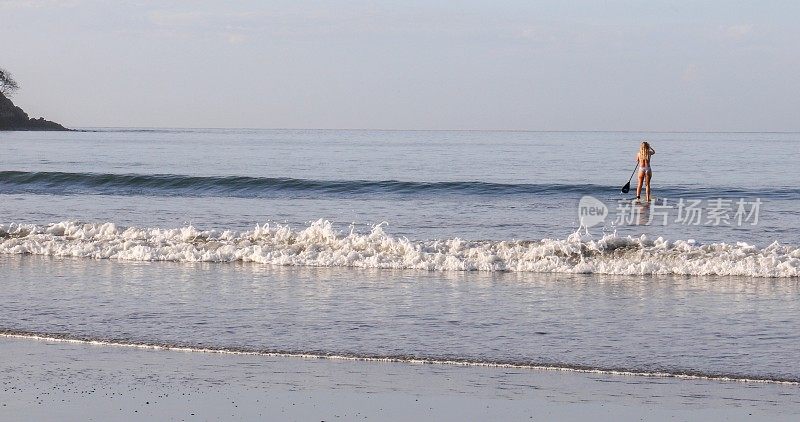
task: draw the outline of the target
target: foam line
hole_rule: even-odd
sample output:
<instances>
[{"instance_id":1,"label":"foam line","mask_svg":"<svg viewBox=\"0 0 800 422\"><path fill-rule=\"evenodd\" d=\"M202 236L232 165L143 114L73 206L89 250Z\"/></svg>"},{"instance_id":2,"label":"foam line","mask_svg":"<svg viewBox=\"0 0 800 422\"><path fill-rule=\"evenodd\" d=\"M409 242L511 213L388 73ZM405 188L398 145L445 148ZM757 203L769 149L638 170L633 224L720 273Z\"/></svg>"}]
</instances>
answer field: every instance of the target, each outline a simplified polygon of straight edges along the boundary
<instances>
[{"instance_id":1,"label":"foam line","mask_svg":"<svg viewBox=\"0 0 800 422\"><path fill-rule=\"evenodd\" d=\"M556 371L617 376L632 376L658 378L670 378L686 380L704 380L724 382L760 383L799 386L800 380L793 379L765 378L731 375L707 374L695 371L674 372L660 371L644 371L571 365L526 363L514 363L417 357L343 354L326 354L310 352L251 350L242 348L232 349L220 347L197 347L189 345L129 342L121 340L94 339L86 337L72 337L64 335L38 333L10 330L0 330L0 337L17 339L117 347L152 350L258 356L347 361L441 365Z\"/></svg>"},{"instance_id":2,"label":"foam line","mask_svg":"<svg viewBox=\"0 0 800 422\"><path fill-rule=\"evenodd\" d=\"M244 262L288 266L343 267L391 269L412 269L432 271L492 271L626 275L657 275L779 277L800 277L800 248L776 243L762 249L743 242L702 244L692 241L624 237L608 234L596 239L589 234L577 232L563 239L484 241L453 239L416 241L389 236L379 224L368 233L336 231L329 221L317 220L304 229L296 231L285 225L257 225L252 231L200 230L191 226L172 229L120 227L112 223L85 224L67 221L44 226L30 225L0 225L0 253L142 261L201 262Z\"/></svg>"}]
</instances>

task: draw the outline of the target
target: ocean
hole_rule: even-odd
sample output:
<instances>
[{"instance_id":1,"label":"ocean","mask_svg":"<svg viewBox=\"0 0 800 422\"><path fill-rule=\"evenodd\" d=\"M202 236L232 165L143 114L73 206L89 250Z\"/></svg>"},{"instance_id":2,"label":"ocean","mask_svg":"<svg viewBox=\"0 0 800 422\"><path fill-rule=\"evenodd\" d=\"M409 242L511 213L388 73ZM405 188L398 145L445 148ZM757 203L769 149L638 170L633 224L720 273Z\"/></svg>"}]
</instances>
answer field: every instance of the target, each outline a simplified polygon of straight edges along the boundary
<instances>
[{"instance_id":1,"label":"ocean","mask_svg":"<svg viewBox=\"0 0 800 422\"><path fill-rule=\"evenodd\" d=\"M800 154L800 133L677 133L194 129L102 129L69 132L12 132L0 134L0 278L0 332L6 335L275 355L546 369L800 384L800 238L800 173L790 160ZM647 206L631 203L635 192L619 193L634 168L639 141L647 139L655 149L652 186L656 200Z\"/></svg>"}]
</instances>

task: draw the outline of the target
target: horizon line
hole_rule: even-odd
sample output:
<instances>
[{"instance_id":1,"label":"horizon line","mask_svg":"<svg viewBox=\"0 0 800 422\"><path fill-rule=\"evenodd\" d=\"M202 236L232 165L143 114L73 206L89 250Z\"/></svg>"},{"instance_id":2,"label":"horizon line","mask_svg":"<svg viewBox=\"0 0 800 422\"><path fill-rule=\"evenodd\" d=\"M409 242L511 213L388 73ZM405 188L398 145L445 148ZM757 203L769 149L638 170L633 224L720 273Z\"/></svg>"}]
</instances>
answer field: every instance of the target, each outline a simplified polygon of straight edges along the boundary
<instances>
[{"instance_id":1,"label":"horizon line","mask_svg":"<svg viewBox=\"0 0 800 422\"><path fill-rule=\"evenodd\" d=\"M134 129L157 130L252 130L277 131L281 130L288 131L360 131L391 132L508 132L531 133L673 133L677 134L684 133L715 133L748 134L762 133L787 134L800 133L800 130L634 130L630 129L620 130L566 130L560 129L556 130L544 129L409 129L387 128L310 128L288 127L226 127L222 126L214 127L192 127L170 126L78 126L71 129L76 131L98 129Z\"/></svg>"}]
</instances>

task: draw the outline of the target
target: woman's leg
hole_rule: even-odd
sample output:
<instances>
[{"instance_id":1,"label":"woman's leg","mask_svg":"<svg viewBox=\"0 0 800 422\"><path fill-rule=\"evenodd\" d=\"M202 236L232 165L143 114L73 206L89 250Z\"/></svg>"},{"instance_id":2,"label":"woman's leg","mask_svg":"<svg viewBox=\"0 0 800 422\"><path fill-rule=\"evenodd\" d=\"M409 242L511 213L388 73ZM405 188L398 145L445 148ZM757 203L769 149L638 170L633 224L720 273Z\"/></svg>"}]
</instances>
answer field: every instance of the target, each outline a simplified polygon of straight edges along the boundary
<instances>
[{"instance_id":1,"label":"woman's leg","mask_svg":"<svg viewBox=\"0 0 800 422\"><path fill-rule=\"evenodd\" d=\"M652 171L648 171L645 175L646 191L646 196L648 203L651 199L650 188L650 184L652 175Z\"/></svg>"},{"instance_id":2,"label":"woman's leg","mask_svg":"<svg viewBox=\"0 0 800 422\"><path fill-rule=\"evenodd\" d=\"M645 172L641 171L639 171L638 176L638 183L636 193L636 198L639 199L641 195L641 191L643 186L644 176L645 178Z\"/></svg>"}]
</instances>

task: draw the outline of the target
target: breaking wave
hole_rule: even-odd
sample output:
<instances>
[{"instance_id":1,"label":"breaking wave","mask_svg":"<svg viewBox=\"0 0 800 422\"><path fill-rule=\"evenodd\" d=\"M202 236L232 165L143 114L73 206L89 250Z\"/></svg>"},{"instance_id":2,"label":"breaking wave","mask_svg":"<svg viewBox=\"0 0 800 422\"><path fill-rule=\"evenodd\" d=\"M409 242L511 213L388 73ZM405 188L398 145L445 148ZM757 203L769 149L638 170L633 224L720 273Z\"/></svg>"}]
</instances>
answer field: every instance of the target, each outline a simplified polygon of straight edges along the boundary
<instances>
[{"instance_id":1,"label":"breaking wave","mask_svg":"<svg viewBox=\"0 0 800 422\"><path fill-rule=\"evenodd\" d=\"M194 176L163 174L130 174L0 171L0 188L10 192L65 194L157 195L162 196L209 196L266 197L282 193L301 194L451 194L473 195L494 194L551 194L569 192L581 193L602 190L606 187L592 185L512 184L471 181L423 182L388 180L320 180L277 177L221 176Z\"/></svg>"},{"instance_id":2,"label":"breaking wave","mask_svg":"<svg viewBox=\"0 0 800 422\"><path fill-rule=\"evenodd\" d=\"M668 241L662 238L626 237L610 234L595 238L587 233L576 232L564 239L485 241L453 239L415 241L387 234L382 223L367 233L337 231L329 221L319 219L300 231L284 225L258 225L251 231L201 230L191 226L173 229L120 227L111 222L88 224L68 221L42 226L23 224L0 225L0 253L145 261L200 262L248 262L288 266L348 267L441 271L495 271L632 275L709 275L763 277L800 277L800 248L777 243L761 248L743 242L702 244L691 240Z\"/></svg>"}]
</instances>

